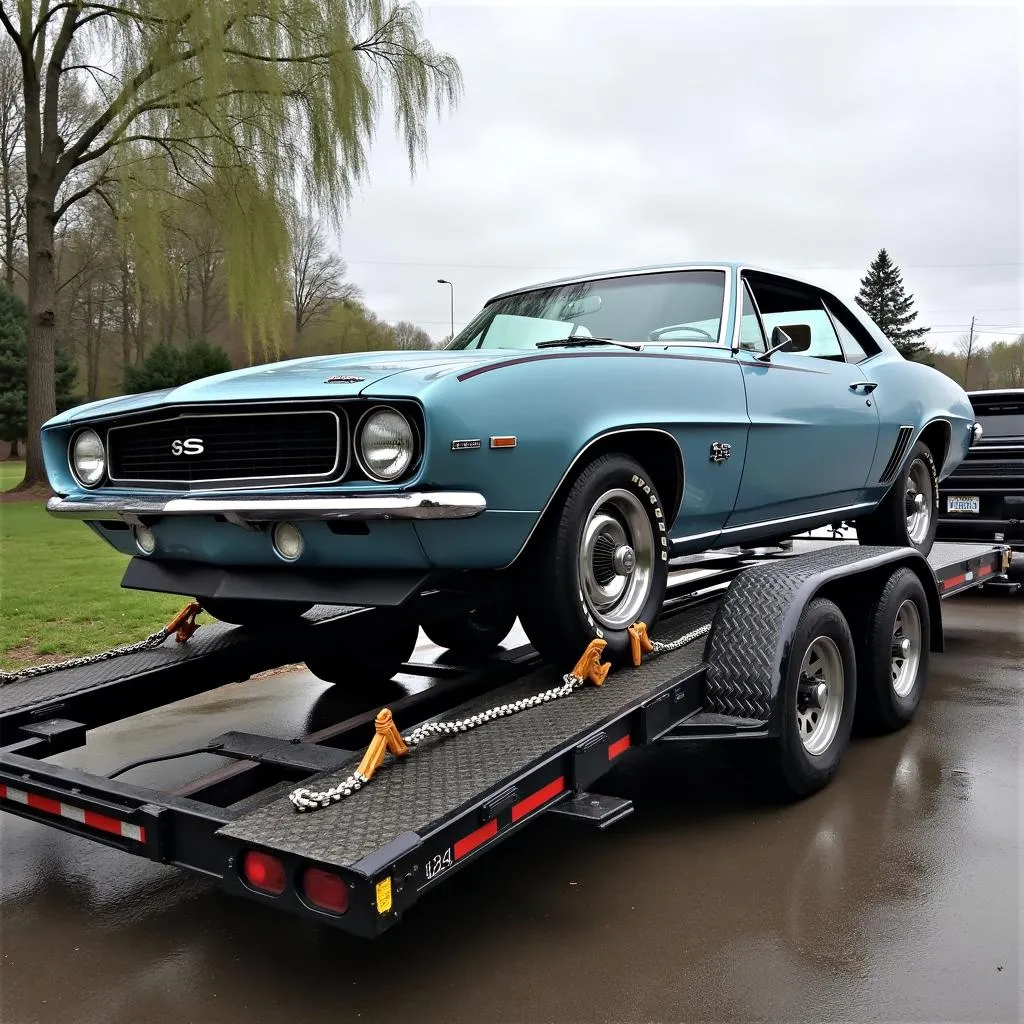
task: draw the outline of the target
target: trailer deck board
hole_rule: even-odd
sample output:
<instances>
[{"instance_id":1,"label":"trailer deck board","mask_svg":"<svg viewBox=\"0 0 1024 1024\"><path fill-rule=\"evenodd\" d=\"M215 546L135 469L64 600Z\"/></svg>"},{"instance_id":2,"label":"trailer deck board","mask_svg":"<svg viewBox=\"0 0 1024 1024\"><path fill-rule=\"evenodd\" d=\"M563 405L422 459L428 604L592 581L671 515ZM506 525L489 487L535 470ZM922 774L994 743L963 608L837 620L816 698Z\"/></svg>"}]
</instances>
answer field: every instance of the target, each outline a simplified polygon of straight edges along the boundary
<instances>
[{"instance_id":1,"label":"trailer deck board","mask_svg":"<svg viewBox=\"0 0 1024 1024\"><path fill-rule=\"evenodd\" d=\"M339 803L298 814L282 790L277 798L219 829L217 834L341 867L348 867L405 832L418 832L435 827L467 803L478 799L559 748L594 729L609 718L702 664L705 637L674 652L662 654L639 666L613 669L602 687L587 686L565 698L492 722L474 730L427 739L408 758L388 759L366 787ZM549 667L543 667L446 713L443 720L461 719L492 706L511 702L561 684L561 675ZM718 602L711 602L664 621L656 632L659 639L671 640L710 621ZM361 760L357 756L343 770L311 778L302 785L314 790L328 789L349 774ZM403 733L418 723L398 721Z\"/></svg>"},{"instance_id":2,"label":"trailer deck board","mask_svg":"<svg viewBox=\"0 0 1024 1024\"><path fill-rule=\"evenodd\" d=\"M198 666L210 660L211 655L230 655L239 657L234 668L222 681L226 683L243 679L255 672L279 666L297 658L298 648L289 642L290 630L256 632L237 626L216 622L201 627L187 643L179 644L171 637L157 648L118 656L81 666L59 669L43 675L26 677L0 686L0 716L36 707L45 708L62 699L123 680L132 680L143 686L145 678L155 672L180 669L183 665ZM308 624L316 625L361 611L352 607L320 605L311 609L302 617Z\"/></svg>"}]
</instances>

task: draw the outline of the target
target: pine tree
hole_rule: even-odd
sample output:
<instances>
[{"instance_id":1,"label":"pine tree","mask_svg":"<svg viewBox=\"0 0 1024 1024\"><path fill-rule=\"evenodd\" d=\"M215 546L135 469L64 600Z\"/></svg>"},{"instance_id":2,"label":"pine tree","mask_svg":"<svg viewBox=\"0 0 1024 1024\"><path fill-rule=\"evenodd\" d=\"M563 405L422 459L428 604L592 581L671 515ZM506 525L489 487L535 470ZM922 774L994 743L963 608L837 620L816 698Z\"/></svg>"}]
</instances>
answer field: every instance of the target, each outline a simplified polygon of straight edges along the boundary
<instances>
[{"instance_id":1,"label":"pine tree","mask_svg":"<svg viewBox=\"0 0 1024 1024\"><path fill-rule=\"evenodd\" d=\"M913 308L913 296L905 293L901 271L891 260L885 248L881 248L870 266L868 272L860 281L860 291L856 298L857 303L861 306L905 358L913 359L926 350L925 343L915 340L928 333L929 327L911 327L918 314Z\"/></svg>"}]
</instances>

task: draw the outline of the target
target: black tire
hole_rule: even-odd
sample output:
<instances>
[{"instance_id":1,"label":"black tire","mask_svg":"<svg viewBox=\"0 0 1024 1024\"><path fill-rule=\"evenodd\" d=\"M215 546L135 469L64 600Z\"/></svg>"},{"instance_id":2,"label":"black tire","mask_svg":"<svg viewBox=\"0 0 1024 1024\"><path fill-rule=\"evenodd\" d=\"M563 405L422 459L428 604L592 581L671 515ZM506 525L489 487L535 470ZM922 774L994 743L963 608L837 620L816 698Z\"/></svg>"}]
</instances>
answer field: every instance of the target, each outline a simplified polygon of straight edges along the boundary
<instances>
[{"instance_id":1,"label":"black tire","mask_svg":"<svg viewBox=\"0 0 1024 1024\"><path fill-rule=\"evenodd\" d=\"M197 599L207 613L221 621L246 627L267 628L277 624L294 622L313 606L312 604L241 599L206 599Z\"/></svg>"},{"instance_id":2,"label":"black tire","mask_svg":"<svg viewBox=\"0 0 1024 1024\"><path fill-rule=\"evenodd\" d=\"M652 630L663 604L668 574L667 519L662 501L644 468L631 458L617 453L599 457L582 469L558 507L554 507L532 543L520 575L519 619L527 636L542 657L561 671L568 671L595 637L605 640L604 660L622 665L629 656L628 626L642 620ZM620 603L599 612L594 587L617 587L616 576L624 580ZM621 552L632 543L636 563L630 572ZM582 566L590 566L585 578Z\"/></svg>"},{"instance_id":3,"label":"black tire","mask_svg":"<svg viewBox=\"0 0 1024 1024\"><path fill-rule=\"evenodd\" d=\"M855 647L847 620L837 605L828 599L818 598L809 603L802 614L795 631L781 691L778 697L779 733L772 743L775 777L785 795L801 800L829 784L836 772L851 735L857 696L856 661ZM812 647L824 656L828 673L820 678L827 680L830 690L820 718L814 719L813 703L807 700L808 689L801 684L803 662ZM835 714L834 730L827 728L815 738L813 730L821 727L837 681L843 702ZM807 749L815 739L828 743L820 749ZM841 680L836 678L837 668L841 673Z\"/></svg>"},{"instance_id":4,"label":"black tire","mask_svg":"<svg viewBox=\"0 0 1024 1024\"><path fill-rule=\"evenodd\" d=\"M860 662L858 724L872 731L889 732L899 730L912 719L921 701L928 672L931 637L930 610L926 592L917 574L908 568L902 567L894 572L869 610L864 644L859 655ZM911 649L898 655L894 645L899 641L908 641Z\"/></svg>"},{"instance_id":5,"label":"black tire","mask_svg":"<svg viewBox=\"0 0 1024 1024\"><path fill-rule=\"evenodd\" d=\"M939 497L937 471L931 450L919 440L889 492L877 508L868 516L858 519L855 524L859 543L869 545L913 547L925 555L929 553L934 542L938 524ZM917 537L911 534L910 516L915 510L912 506L917 494L922 495L920 512L928 515L927 527Z\"/></svg>"},{"instance_id":6,"label":"black tire","mask_svg":"<svg viewBox=\"0 0 1024 1024\"><path fill-rule=\"evenodd\" d=\"M470 610L470 614L425 620L422 624L423 631L430 641L456 654L467 657L480 657L496 649L508 635L514 625L517 615L514 606L502 604L483 604Z\"/></svg>"},{"instance_id":7,"label":"black tire","mask_svg":"<svg viewBox=\"0 0 1024 1024\"><path fill-rule=\"evenodd\" d=\"M378 685L391 679L410 658L416 646L420 625L407 613L390 609L378 609L358 614L350 621L343 620L333 627L318 626L311 630L307 646L303 653L303 660L310 672L326 682L350 685Z\"/></svg>"}]
</instances>

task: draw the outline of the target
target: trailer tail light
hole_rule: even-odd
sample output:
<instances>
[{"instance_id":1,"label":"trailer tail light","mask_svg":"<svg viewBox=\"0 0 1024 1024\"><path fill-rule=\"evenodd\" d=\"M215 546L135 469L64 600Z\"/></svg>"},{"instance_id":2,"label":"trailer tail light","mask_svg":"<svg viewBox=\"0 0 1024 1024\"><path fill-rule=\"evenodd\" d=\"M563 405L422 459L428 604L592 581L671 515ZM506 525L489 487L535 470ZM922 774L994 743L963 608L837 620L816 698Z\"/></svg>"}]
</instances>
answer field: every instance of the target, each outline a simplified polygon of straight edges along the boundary
<instances>
[{"instance_id":1,"label":"trailer tail light","mask_svg":"<svg viewBox=\"0 0 1024 1024\"><path fill-rule=\"evenodd\" d=\"M315 907L337 914L344 914L349 906L349 889L345 882L336 874L317 868L310 867L303 874L303 890L306 900Z\"/></svg>"},{"instance_id":2,"label":"trailer tail light","mask_svg":"<svg viewBox=\"0 0 1024 1024\"><path fill-rule=\"evenodd\" d=\"M271 855L257 851L248 851L243 855L242 866L242 874L246 882L256 890L275 896L283 893L286 887L286 877L284 867L281 861Z\"/></svg>"}]
</instances>

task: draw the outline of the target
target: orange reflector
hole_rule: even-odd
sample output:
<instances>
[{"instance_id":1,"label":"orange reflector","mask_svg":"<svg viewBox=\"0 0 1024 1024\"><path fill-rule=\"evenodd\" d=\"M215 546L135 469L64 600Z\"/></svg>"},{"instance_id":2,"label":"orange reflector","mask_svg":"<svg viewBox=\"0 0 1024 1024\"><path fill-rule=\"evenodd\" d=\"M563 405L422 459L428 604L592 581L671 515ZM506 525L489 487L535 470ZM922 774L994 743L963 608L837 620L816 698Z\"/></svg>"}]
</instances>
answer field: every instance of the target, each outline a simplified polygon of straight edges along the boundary
<instances>
[{"instance_id":1,"label":"orange reflector","mask_svg":"<svg viewBox=\"0 0 1024 1024\"><path fill-rule=\"evenodd\" d=\"M284 892L286 885L286 877L284 867L280 860L268 854L257 851L247 851L243 857L242 866L242 873L245 880L255 889L273 895L279 895Z\"/></svg>"},{"instance_id":2,"label":"orange reflector","mask_svg":"<svg viewBox=\"0 0 1024 1024\"><path fill-rule=\"evenodd\" d=\"M317 868L310 867L303 874L303 889L306 899L316 907L338 914L344 914L349 906L349 889L343 880L336 874Z\"/></svg>"},{"instance_id":3,"label":"orange reflector","mask_svg":"<svg viewBox=\"0 0 1024 1024\"><path fill-rule=\"evenodd\" d=\"M517 440L516 436L492 436L490 439L490 448L516 448Z\"/></svg>"}]
</instances>

